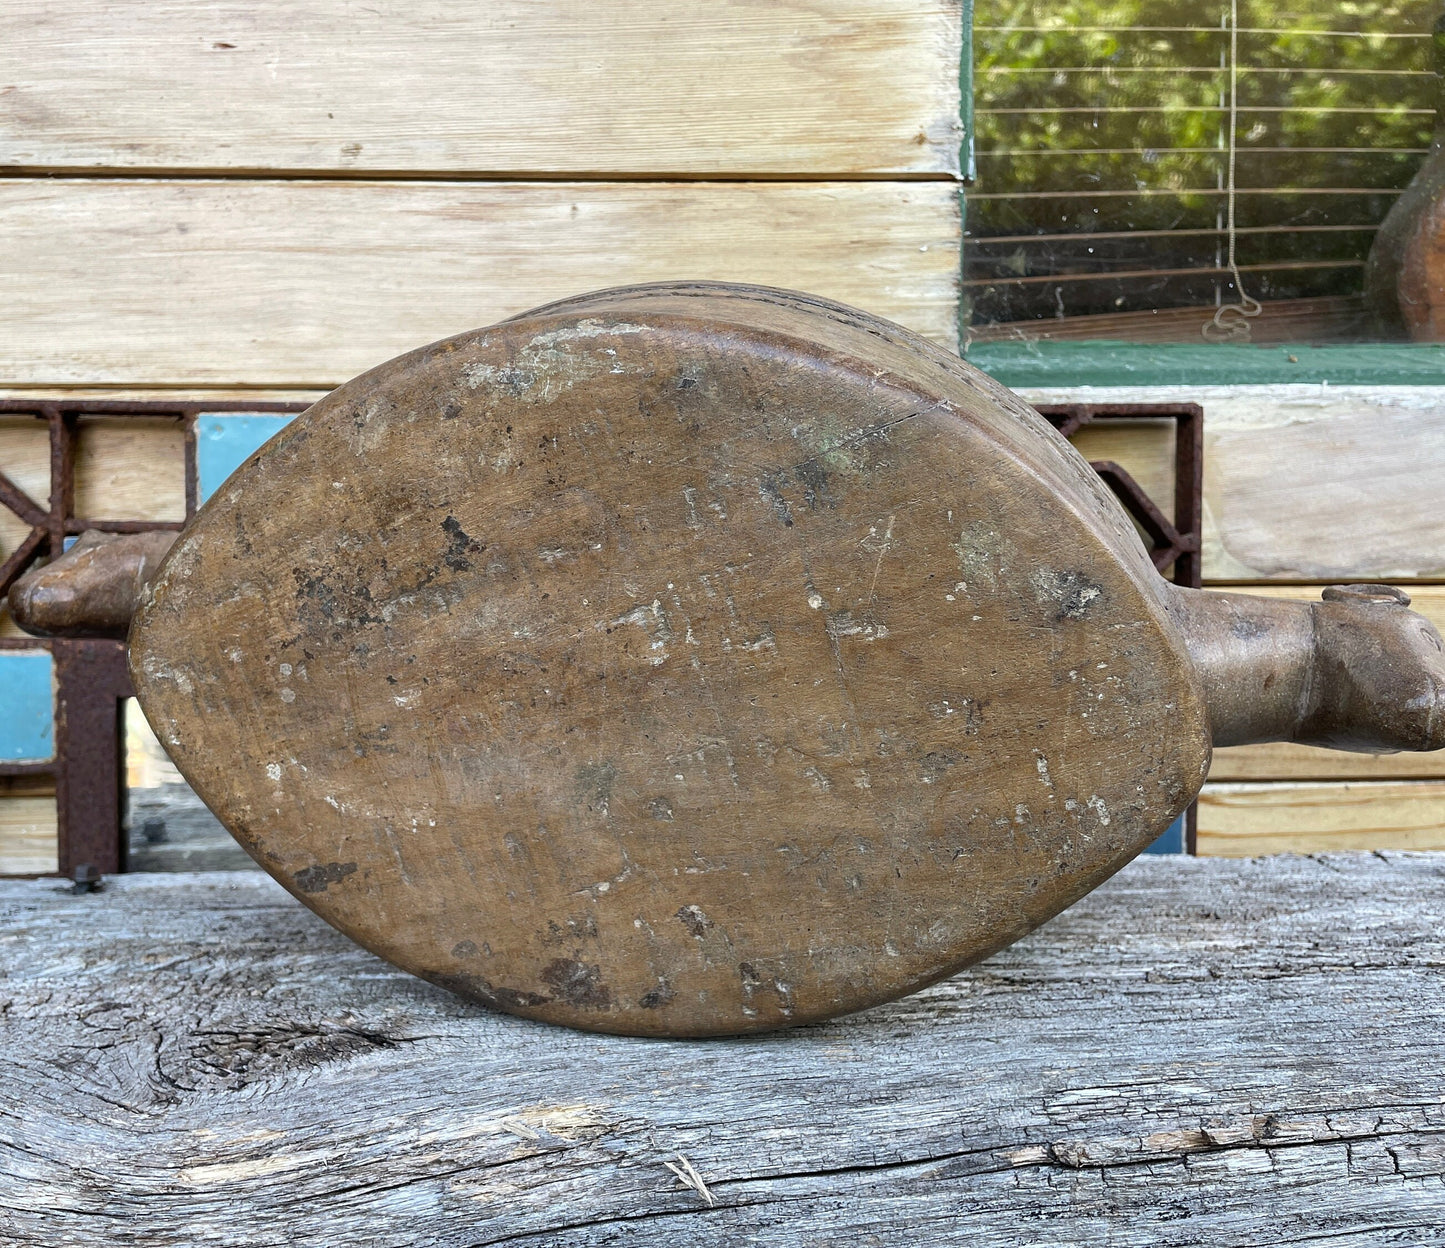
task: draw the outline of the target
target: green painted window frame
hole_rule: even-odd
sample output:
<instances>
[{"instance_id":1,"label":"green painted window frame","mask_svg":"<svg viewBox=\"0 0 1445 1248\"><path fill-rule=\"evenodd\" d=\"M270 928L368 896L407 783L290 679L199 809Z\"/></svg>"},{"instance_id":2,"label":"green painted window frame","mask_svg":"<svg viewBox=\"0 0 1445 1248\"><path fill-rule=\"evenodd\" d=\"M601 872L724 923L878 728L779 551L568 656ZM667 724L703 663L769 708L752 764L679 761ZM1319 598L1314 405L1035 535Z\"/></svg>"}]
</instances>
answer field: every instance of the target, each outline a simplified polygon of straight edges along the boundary
<instances>
[{"instance_id":1,"label":"green painted window frame","mask_svg":"<svg viewBox=\"0 0 1445 1248\"><path fill-rule=\"evenodd\" d=\"M1374 343L1315 346L1254 346L1234 344L1136 343L1102 340L1041 340L1013 342L997 341L975 343L965 349L963 358L1009 388L1108 386L1333 384L1445 386L1445 344Z\"/></svg>"}]
</instances>

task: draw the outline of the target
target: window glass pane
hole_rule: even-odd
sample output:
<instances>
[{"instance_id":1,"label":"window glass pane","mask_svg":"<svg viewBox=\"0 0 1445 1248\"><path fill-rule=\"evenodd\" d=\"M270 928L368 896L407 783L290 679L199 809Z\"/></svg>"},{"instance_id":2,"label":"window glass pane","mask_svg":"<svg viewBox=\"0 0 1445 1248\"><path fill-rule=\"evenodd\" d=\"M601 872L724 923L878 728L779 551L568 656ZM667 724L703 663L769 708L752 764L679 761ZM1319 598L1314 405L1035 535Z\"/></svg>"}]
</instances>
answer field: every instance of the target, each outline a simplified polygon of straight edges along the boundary
<instances>
[{"instance_id":1,"label":"window glass pane","mask_svg":"<svg viewBox=\"0 0 1445 1248\"><path fill-rule=\"evenodd\" d=\"M968 194L965 297L973 337L1059 336L1195 342L1217 337L1263 342L1352 341L1400 336L1365 306L1365 267L1376 231L1429 152L1437 91L1430 34L1439 6L1416 1L1302 4L1297 0L1246 0L1202 5L1164 0L978 0L975 12L975 113L978 179Z\"/></svg>"}]
</instances>

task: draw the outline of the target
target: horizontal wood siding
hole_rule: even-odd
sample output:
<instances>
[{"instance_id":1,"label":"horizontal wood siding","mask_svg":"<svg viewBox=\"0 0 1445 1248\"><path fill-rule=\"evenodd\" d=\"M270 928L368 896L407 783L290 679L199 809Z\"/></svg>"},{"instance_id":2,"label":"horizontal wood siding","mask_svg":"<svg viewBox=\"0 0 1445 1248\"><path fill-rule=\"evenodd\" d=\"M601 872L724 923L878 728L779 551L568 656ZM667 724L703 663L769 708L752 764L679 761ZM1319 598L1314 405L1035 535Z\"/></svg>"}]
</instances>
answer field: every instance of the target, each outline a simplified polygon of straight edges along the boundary
<instances>
[{"instance_id":1,"label":"horizontal wood siding","mask_svg":"<svg viewBox=\"0 0 1445 1248\"><path fill-rule=\"evenodd\" d=\"M322 0L223 6L192 0L121 6L85 0L18 0L0 10L0 385L5 397L240 400L307 400L400 353L585 290L656 280L717 279L798 288L861 306L956 348L962 223L958 192L965 9L949 0L728 0L705 6L673 0L421 0L401 6ZM76 513L95 518L178 520L184 513L184 441L176 424L86 422L76 447ZM48 444L38 421L0 419L0 468L43 506L48 501ZM38 869L32 843L55 835L12 786L0 792L0 872ZM229 469L223 446L199 445L203 489ZM26 538L27 526L0 508L0 560ZM15 691L0 681L0 726L17 715ZM18 631L0 607L0 638Z\"/></svg>"},{"instance_id":2,"label":"horizontal wood siding","mask_svg":"<svg viewBox=\"0 0 1445 1248\"><path fill-rule=\"evenodd\" d=\"M960 229L958 194L950 184L881 182L763 183L370 182L257 180L19 179L0 183L0 237L12 241L0 310L0 385L252 386L328 388L399 353L583 290L662 279L725 279L801 289L847 302L904 324L950 347L955 345Z\"/></svg>"},{"instance_id":3,"label":"horizontal wood siding","mask_svg":"<svg viewBox=\"0 0 1445 1248\"><path fill-rule=\"evenodd\" d=\"M1199 798L1197 852L1205 856L1245 857L1277 853L1309 853L1378 849L1445 850L1445 782L1418 781L1414 782L1334 782L1207 785Z\"/></svg>"},{"instance_id":4,"label":"horizontal wood siding","mask_svg":"<svg viewBox=\"0 0 1445 1248\"><path fill-rule=\"evenodd\" d=\"M555 177L570 174L677 176L955 176L958 171L960 12L953 0L719 0L704 6L642 0L417 0L406 4L368 6L330 0L219 6L182 0L117 5L85 0L17 0L0 8L0 163L21 170L263 170Z\"/></svg>"},{"instance_id":5,"label":"horizontal wood siding","mask_svg":"<svg viewBox=\"0 0 1445 1248\"><path fill-rule=\"evenodd\" d=\"M18 793L0 792L0 875L45 874L57 870L56 800L53 793L22 792Z\"/></svg>"}]
</instances>

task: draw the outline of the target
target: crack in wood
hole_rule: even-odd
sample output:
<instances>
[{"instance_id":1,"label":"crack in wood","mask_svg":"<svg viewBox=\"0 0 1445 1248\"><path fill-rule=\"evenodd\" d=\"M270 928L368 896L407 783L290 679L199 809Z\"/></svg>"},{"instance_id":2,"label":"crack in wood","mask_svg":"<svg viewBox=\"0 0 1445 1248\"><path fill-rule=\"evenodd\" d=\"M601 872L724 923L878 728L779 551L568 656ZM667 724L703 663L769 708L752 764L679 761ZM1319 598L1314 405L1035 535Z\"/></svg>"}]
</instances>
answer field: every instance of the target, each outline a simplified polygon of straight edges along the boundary
<instances>
[{"instance_id":1,"label":"crack in wood","mask_svg":"<svg viewBox=\"0 0 1445 1248\"><path fill-rule=\"evenodd\" d=\"M7 962L0 986L4 1062L0 1071L0 1242L26 1248L139 1242L177 1248L209 1238L269 1248L309 1240L392 1245L592 1245L676 1242L812 1244L925 1234L930 1242L1004 1248L1045 1227L1051 1240L1171 1248L1200 1244L1438 1242L1445 1222L1445 1086L1438 984L1445 940L1437 915L1445 863L1429 855L1356 855L1320 860L1143 860L1019 945L908 1000L789 1034L695 1043L584 1036L474 1009L359 952L258 874L117 879L102 899L76 899L44 883L0 884L0 947L51 948L54 956ZM196 1051L223 1062L254 1043L263 1058L229 1082L187 1064ZM676 1188L662 1161L681 1154L696 1165L718 1206ZM304 1052L329 1040L341 1047L318 1062Z\"/></svg>"}]
</instances>

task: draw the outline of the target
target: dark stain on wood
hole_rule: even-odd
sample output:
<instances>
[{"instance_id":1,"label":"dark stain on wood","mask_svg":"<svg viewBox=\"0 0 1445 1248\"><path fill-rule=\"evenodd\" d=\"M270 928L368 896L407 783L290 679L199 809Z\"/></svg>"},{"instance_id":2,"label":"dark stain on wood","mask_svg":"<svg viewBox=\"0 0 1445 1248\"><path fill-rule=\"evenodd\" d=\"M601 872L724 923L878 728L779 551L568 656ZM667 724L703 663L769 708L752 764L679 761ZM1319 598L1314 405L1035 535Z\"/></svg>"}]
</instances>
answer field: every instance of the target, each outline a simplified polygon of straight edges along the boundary
<instances>
[{"instance_id":1,"label":"dark stain on wood","mask_svg":"<svg viewBox=\"0 0 1445 1248\"><path fill-rule=\"evenodd\" d=\"M611 992L603 981L598 965L588 965L576 960L559 958L550 963L542 970L540 978L554 989L558 997L571 1006L583 1009L607 1010L612 1004Z\"/></svg>"},{"instance_id":2,"label":"dark stain on wood","mask_svg":"<svg viewBox=\"0 0 1445 1248\"><path fill-rule=\"evenodd\" d=\"M357 871L357 864L353 862L347 863L330 862L323 865L318 864L295 873L292 877L297 888L306 893L312 894L325 892L329 885L340 882Z\"/></svg>"}]
</instances>

